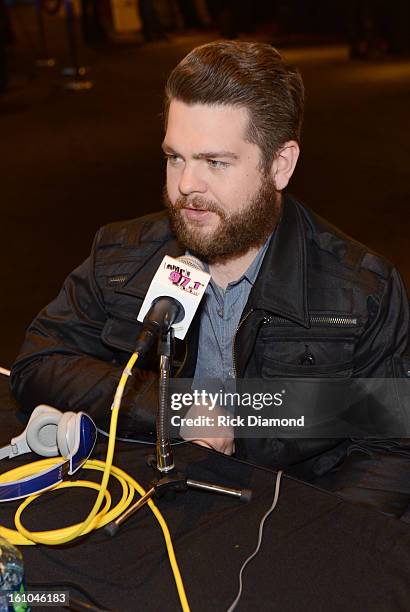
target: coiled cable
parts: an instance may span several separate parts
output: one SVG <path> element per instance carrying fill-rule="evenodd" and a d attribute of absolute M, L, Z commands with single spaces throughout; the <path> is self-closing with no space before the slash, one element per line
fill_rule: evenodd
<path fill-rule="evenodd" d="M 25 508 L 43 493 L 35 494 L 28 497 L 20 504 L 15 515 L 15 524 L 17 531 L 0 526 L 0 534 L 14 544 L 21 545 L 32 545 L 38 543 L 53 546 L 67 543 L 94 530 L 102 527 L 117 518 L 131 503 L 136 492 L 141 496 L 145 495 L 145 491 L 139 483 L 124 471 L 112 464 L 115 446 L 118 416 L 124 391 L 127 381 L 138 358 L 138 353 L 133 353 L 122 372 L 115 394 L 111 410 L 111 415 L 107 453 L 105 462 L 89 459 L 84 465 L 84 469 L 94 469 L 103 472 L 101 484 L 90 481 L 81 480 L 75 481 L 64 481 L 56 485 L 52 490 L 74 487 L 84 487 L 98 490 L 98 496 L 87 518 L 82 522 L 56 530 L 32 532 L 25 528 L 21 520 L 21 515 Z M 169 530 L 164 518 L 153 501 L 149 500 L 148 505 L 159 523 L 163 532 L 168 554 L 183 612 L 189 612 L 189 606 L 181 576 L 175 555 Z M 62 458 L 49 458 L 43 460 L 18 467 L 0 476 L 0 482 L 8 482 L 30 476 L 40 470 L 60 462 Z M 122 488 L 122 497 L 115 507 L 111 509 L 111 497 L 107 488 L 110 475 L 114 476 L 119 481 Z M 9 375 L 9 371 L 3 369 L 2 373 Z"/>

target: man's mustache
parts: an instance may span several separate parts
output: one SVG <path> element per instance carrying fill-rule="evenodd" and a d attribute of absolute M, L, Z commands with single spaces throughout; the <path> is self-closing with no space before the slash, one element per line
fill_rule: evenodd
<path fill-rule="evenodd" d="M 200 197 L 188 198 L 185 196 L 180 196 L 175 202 L 172 206 L 175 210 L 179 210 L 188 208 L 196 210 L 202 210 L 212 212 L 223 218 L 226 217 L 225 213 L 218 205 L 213 202 Z"/>

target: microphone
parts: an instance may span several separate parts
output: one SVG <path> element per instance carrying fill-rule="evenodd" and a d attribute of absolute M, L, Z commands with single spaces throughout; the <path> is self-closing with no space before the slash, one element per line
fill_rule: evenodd
<path fill-rule="evenodd" d="M 137 340 L 135 351 L 141 354 L 147 353 L 159 335 L 168 331 L 171 326 L 174 328 L 175 338 L 184 339 L 210 279 L 210 275 L 204 271 L 204 265 L 197 259 L 190 255 L 180 257 L 176 259 L 169 256 L 165 256 L 153 278 L 138 315 L 137 320 L 143 323 L 143 328 Z"/>

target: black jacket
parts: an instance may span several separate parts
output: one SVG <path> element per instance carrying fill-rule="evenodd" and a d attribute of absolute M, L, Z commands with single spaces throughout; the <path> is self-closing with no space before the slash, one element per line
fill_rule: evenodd
<path fill-rule="evenodd" d="M 283 376 L 405 377 L 408 370 L 405 355 L 409 334 L 409 312 L 407 296 L 399 275 L 388 262 L 353 240 L 291 198 L 286 196 L 281 218 L 242 316 L 234 341 L 234 363 L 238 377 L 267 378 Z M 11 382 L 13 391 L 25 411 L 30 412 L 39 403 L 50 403 L 63 410 L 87 410 L 100 425 L 107 426 L 112 399 L 122 368 L 134 346 L 140 327 L 136 318 L 152 278 L 165 254 L 176 257 L 185 252 L 172 233 L 166 213 L 157 213 L 139 219 L 107 225 L 97 232 L 90 257 L 67 278 L 58 297 L 40 313 L 30 326 L 20 354 L 13 367 Z M 353 448 L 349 440 L 305 439 L 295 440 L 243 439 L 236 442 L 236 456 L 270 467 L 283 467 L 298 476 L 338 490 L 346 488 L 343 461 Z M 124 396 L 120 427 L 121 431 L 153 432 L 156 406 L 155 356 L 148 356 L 138 365 Z M 195 369 L 199 317 L 198 312 L 185 342 L 180 343 L 180 376 L 191 377 Z M 343 485 L 327 481 L 328 475 L 337 473 Z M 386 455 L 385 445 L 374 445 L 379 458 Z M 353 447 L 368 457 L 369 448 Z"/>

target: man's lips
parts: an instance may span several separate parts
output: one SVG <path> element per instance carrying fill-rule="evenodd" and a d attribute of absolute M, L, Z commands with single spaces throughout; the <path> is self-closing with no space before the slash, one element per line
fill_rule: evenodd
<path fill-rule="evenodd" d="M 206 209 L 201 209 L 186 207 L 183 208 L 185 214 L 188 219 L 193 220 L 199 221 L 204 220 L 209 216 L 213 213 L 212 212 Z"/>

